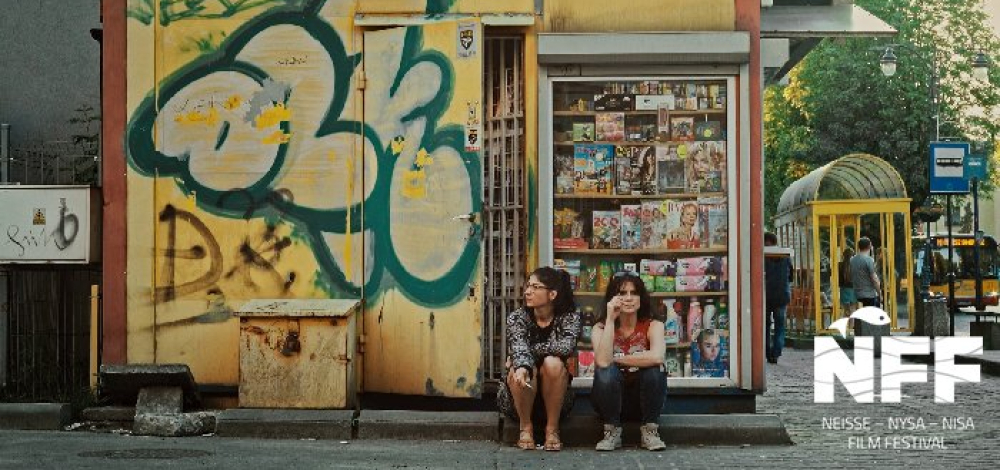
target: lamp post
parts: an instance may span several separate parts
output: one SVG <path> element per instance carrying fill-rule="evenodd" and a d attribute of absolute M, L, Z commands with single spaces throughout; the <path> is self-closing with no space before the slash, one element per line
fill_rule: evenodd
<path fill-rule="evenodd" d="M 946 195 L 946 222 L 948 234 L 948 270 L 947 275 L 949 288 L 948 299 L 948 307 L 950 320 L 950 335 L 954 337 L 955 291 L 955 282 L 952 225 L 952 216 L 951 212 L 952 206 L 951 195 L 950 193 Z M 940 76 L 937 67 L 937 49 L 933 49 L 931 55 L 931 70 L 929 91 L 934 114 L 935 126 L 933 141 L 940 141 L 940 103 L 938 89 Z M 973 77 L 978 80 L 988 80 L 990 62 L 986 54 L 980 51 L 975 56 L 970 64 L 973 70 Z M 893 51 L 894 45 L 889 45 L 880 59 L 880 67 L 884 76 L 890 77 L 895 74 L 897 66 L 897 58 Z M 978 200 L 975 205 L 978 209 Z M 930 168 L 927 174 L 930 175 Z M 978 196 L 974 193 L 974 198 Z"/>

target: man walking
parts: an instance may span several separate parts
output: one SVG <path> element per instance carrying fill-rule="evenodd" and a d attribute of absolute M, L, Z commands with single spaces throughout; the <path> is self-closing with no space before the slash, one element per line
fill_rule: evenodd
<path fill-rule="evenodd" d="M 851 281 L 854 287 L 855 293 L 858 300 L 863 306 L 869 306 L 880 307 L 879 296 L 880 290 L 880 282 L 877 273 L 874 260 L 871 255 L 871 250 L 872 244 L 869 238 L 863 237 L 858 240 L 858 253 L 850 259 L 850 269 Z"/>
<path fill-rule="evenodd" d="M 787 256 L 765 256 L 765 299 L 766 309 L 765 313 L 766 325 L 765 337 L 766 349 L 766 358 L 769 363 L 776 364 L 781 355 L 785 339 L 785 328 L 786 308 L 790 301 L 790 283 L 792 272 L 790 260 Z M 774 233 L 768 232 L 764 234 L 764 243 L 766 247 L 777 246 L 778 239 Z"/>

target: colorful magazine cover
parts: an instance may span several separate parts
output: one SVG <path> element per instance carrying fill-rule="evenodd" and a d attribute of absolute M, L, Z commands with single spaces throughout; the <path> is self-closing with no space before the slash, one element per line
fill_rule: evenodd
<path fill-rule="evenodd" d="M 656 148 L 657 170 L 657 189 L 659 194 L 683 193 L 685 190 L 685 171 L 684 162 L 677 151 L 682 147 L 686 153 L 687 144 L 681 143 L 670 143 L 665 146 L 659 146 Z"/>
<path fill-rule="evenodd" d="M 642 248 L 662 248 L 667 247 L 666 243 L 667 227 L 667 211 L 670 201 L 655 200 L 651 201 L 643 201 L 641 204 L 641 218 L 643 229 L 641 234 Z"/>
<path fill-rule="evenodd" d="M 619 195 L 632 195 L 632 185 L 633 181 L 631 161 L 628 155 L 619 155 L 616 147 L 616 155 L 614 159 L 615 163 L 615 193 Z"/>
<path fill-rule="evenodd" d="M 573 125 L 573 142 L 587 142 L 594 141 L 595 131 L 595 127 L 594 123 L 587 122 L 585 123 L 575 122 Z"/>
<path fill-rule="evenodd" d="M 725 174 L 726 166 L 725 141 L 707 141 L 703 142 L 694 142 L 688 146 L 688 156 L 686 160 L 686 183 L 688 192 L 723 192 L 726 184 Z"/>
<path fill-rule="evenodd" d="M 703 224 L 701 218 L 701 212 L 697 201 L 691 200 L 680 200 L 678 201 L 668 201 L 666 217 L 666 232 L 664 236 L 667 248 L 675 249 L 703 248 L 702 239 Z"/>
<path fill-rule="evenodd" d="M 557 249 L 570 249 L 587 248 L 588 244 L 584 236 L 584 223 L 581 214 L 576 210 L 568 208 L 554 210 L 553 226 L 554 232 L 553 246 Z"/>
<path fill-rule="evenodd" d="M 621 226 L 622 238 L 621 249 L 638 249 L 642 248 L 641 239 L 642 232 L 641 209 L 641 204 L 623 205 L 620 207 L 621 213 Z"/>
<path fill-rule="evenodd" d="M 614 146 L 603 144 L 576 144 L 574 148 L 574 166 L 576 178 L 575 194 L 612 194 L 613 164 L 613 156 Z"/>
<path fill-rule="evenodd" d="M 727 201 L 725 197 L 717 197 L 713 198 L 698 198 L 699 205 L 706 214 L 707 223 L 706 227 L 707 239 L 707 246 L 714 248 L 724 248 L 728 246 L 728 212 Z"/>
<path fill-rule="evenodd" d="M 692 377 L 698 377 L 719 378 L 728 376 L 729 365 L 728 360 L 729 339 L 727 331 L 715 329 L 699 329 L 694 331 L 690 339 L 691 351 Z"/>
<path fill-rule="evenodd" d="M 721 123 L 718 121 L 697 121 L 695 124 L 695 140 L 700 141 L 716 141 L 722 139 Z"/>
<path fill-rule="evenodd" d="M 574 170 L 575 165 L 573 155 L 564 153 L 555 154 L 554 164 L 555 168 L 555 180 L 556 194 L 572 194 L 574 191 Z"/>
<path fill-rule="evenodd" d="M 601 113 L 596 113 L 596 132 L 594 141 L 621 141 L 625 140 L 625 117 L 624 113 L 618 112 L 605 112 Z"/>
<path fill-rule="evenodd" d="M 616 163 L 620 161 L 623 163 L 627 157 L 631 169 L 630 174 L 631 178 L 630 183 L 631 194 L 636 195 L 652 195 L 656 194 L 656 170 L 655 151 L 653 146 L 633 145 L 616 146 Z"/>
<path fill-rule="evenodd" d="M 592 212 L 592 242 L 591 247 L 595 249 L 620 249 L 622 237 L 621 223 L 621 213 L 618 211 L 606 211 L 596 210 Z"/>
<path fill-rule="evenodd" d="M 689 116 L 670 117 L 670 133 L 672 141 L 690 141 L 694 140 L 694 117 Z"/>
<path fill-rule="evenodd" d="M 657 129 L 656 140 L 660 142 L 666 142 L 670 140 L 670 110 L 674 108 L 663 105 L 657 108 Z"/>

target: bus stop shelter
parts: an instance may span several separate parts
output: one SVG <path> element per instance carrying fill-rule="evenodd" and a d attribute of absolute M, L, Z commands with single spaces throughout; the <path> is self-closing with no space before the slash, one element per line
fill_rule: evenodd
<path fill-rule="evenodd" d="M 857 240 L 864 235 L 875 242 L 871 255 L 875 257 L 882 286 L 883 307 L 890 316 L 892 330 L 909 330 L 909 318 L 914 306 L 913 289 L 907 289 L 899 296 L 899 287 L 912 274 L 910 203 L 904 184 L 897 171 L 887 162 L 873 155 L 859 153 L 847 155 L 816 169 L 789 186 L 781 196 L 774 225 L 781 246 L 792 248 L 794 270 L 791 301 L 786 315 L 787 329 L 790 334 L 811 335 L 827 330 L 830 323 L 850 313 L 855 305 L 842 305 L 840 266 L 846 247 L 856 251 Z M 906 318 L 905 326 L 900 325 L 899 318 Z"/>

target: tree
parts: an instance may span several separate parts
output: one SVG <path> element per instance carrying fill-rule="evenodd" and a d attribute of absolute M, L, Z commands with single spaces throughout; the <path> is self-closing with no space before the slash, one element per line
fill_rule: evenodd
<path fill-rule="evenodd" d="M 857 152 L 870 153 L 886 160 L 899 172 L 915 205 L 921 204 L 928 194 L 928 146 L 935 136 L 932 71 L 940 73 L 937 90 L 940 100 L 941 136 L 963 140 L 982 140 L 995 138 L 1000 127 L 991 113 L 1000 102 L 1000 93 L 988 83 L 977 83 L 971 76 L 971 58 L 980 50 L 992 56 L 991 81 L 1000 78 L 995 52 L 1000 44 L 989 25 L 980 0 L 857 0 L 857 4 L 897 29 L 900 33 L 894 38 L 866 38 L 826 40 L 805 58 L 793 71 L 789 85 L 768 90 L 765 103 L 767 115 L 765 122 L 766 144 L 766 188 L 779 190 L 787 185 L 771 188 L 789 176 L 788 168 L 798 165 L 815 168 L 847 154 Z M 882 75 L 878 63 L 884 49 L 891 44 L 897 44 L 898 65 L 896 75 L 888 78 Z M 773 212 L 778 196 L 768 194 L 765 200 Z M 992 190 L 988 183 L 983 190 Z"/>

